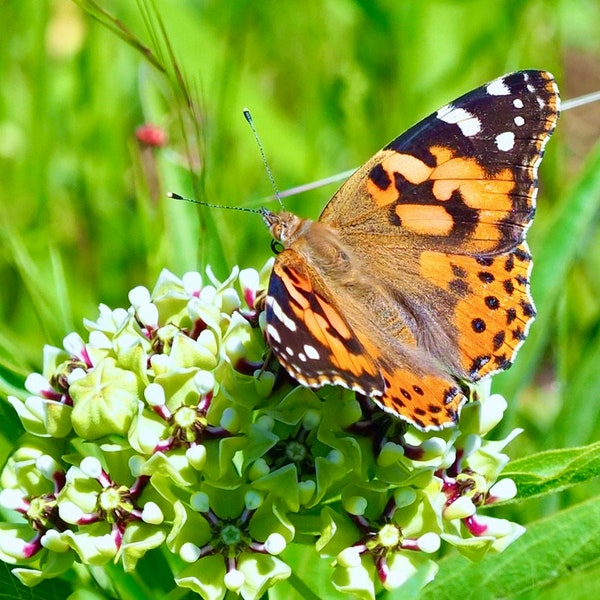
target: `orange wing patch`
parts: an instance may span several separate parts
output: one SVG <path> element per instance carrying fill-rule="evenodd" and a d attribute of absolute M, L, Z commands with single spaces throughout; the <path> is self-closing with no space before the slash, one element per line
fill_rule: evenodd
<path fill-rule="evenodd" d="M 383 207 L 397 201 L 401 195 L 395 184 L 395 174 L 401 174 L 410 184 L 418 184 L 422 183 L 431 177 L 433 169 L 415 156 L 394 151 L 382 151 L 375 158 L 378 163 L 366 182 L 367 191 L 377 206 Z M 374 176 L 376 171 L 378 177 Z"/>
<path fill-rule="evenodd" d="M 476 382 L 482 377 L 510 367 L 518 350 L 525 338 L 529 327 L 535 316 L 535 308 L 529 292 L 529 274 L 531 266 L 531 258 L 527 245 L 523 243 L 511 252 L 491 257 L 471 257 L 432 252 L 422 253 L 419 272 L 454 297 L 453 317 L 452 322 L 460 354 L 461 376 Z"/>
<path fill-rule="evenodd" d="M 415 204 L 402 204 L 398 203 L 394 208 L 395 214 L 399 217 L 401 224 L 409 224 L 408 227 L 412 233 L 424 235 L 432 235 L 449 236 L 454 226 L 454 219 L 445 206 L 423 206 Z"/>
<path fill-rule="evenodd" d="M 431 167 L 425 161 L 403 153 L 387 150 L 381 152 L 366 181 L 366 189 L 373 202 L 381 208 L 393 204 L 395 225 L 399 225 L 407 232 L 417 235 L 451 237 L 454 245 L 462 244 L 472 252 L 483 253 L 496 251 L 503 246 L 503 237 L 509 237 L 504 245 L 520 242 L 524 235 L 524 226 L 530 221 L 533 214 L 530 206 L 521 206 L 524 195 L 517 192 L 514 172 L 509 167 L 492 172 L 481 165 L 475 157 L 460 156 L 451 148 L 443 146 L 434 146 L 429 149 L 434 163 Z"/>

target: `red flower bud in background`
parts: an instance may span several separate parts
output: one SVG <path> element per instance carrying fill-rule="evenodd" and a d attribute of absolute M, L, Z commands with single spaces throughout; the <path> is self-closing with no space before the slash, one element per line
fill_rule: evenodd
<path fill-rule="evenodd" d="M 167 141 L 167 136 L 165 130 L 153 124 L 143 124 L 136 129 L 135 135 L 139 142 L 143 145 L 151 147 L 162 147 L 166 145 Z"/>

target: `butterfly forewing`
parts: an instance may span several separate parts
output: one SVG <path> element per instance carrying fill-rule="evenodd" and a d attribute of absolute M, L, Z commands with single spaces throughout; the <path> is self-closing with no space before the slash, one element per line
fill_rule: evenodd
<path fill-rule="evenodd" d="M 285 250 L 278 257 L 271 275 L 266 303 L 267 337 L 280 362 L 295 379 L 310 387 L 319 387 L 326 384 L 337 384 L 370 396 L 384 394 L 384 385 L 382 377 L 370 354 L 357 338 L 336 302 L 323 285 L 320 277 L 295 250 Z"/>
<path fill-rule="evenodd" d="M 556 124 L 559 101 L 557 89 L 551 74 L 538 71 L 521 71 L 504 76 L 470 92 L 434 113 L 398 137 L 378 153 L 344 184 L 324 210 L 320 220 L 350 233 L 355 229 L 377 235 L 396 226 L 398 238 L 404 238 L 404 244 L 465 254 L 495 253 L 508 250 L 522 242 L 534 213 L 538 166 L 546 143 Z"/>

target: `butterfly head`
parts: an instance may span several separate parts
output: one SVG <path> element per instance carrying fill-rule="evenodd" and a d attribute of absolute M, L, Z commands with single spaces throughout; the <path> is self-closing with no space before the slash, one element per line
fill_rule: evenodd
<path fill-rule="evenodd" d="M 287 211 L 283 211 L 279 213 L 275 213 L 265 208 L 259 209 L 264 221 L 269 229 L 271 234 L 275 240 L 281 243 L 284 247 L 288 247 L 298 236 L 301 232 L 301 227 L 304 220 L 292 213 Z"/>

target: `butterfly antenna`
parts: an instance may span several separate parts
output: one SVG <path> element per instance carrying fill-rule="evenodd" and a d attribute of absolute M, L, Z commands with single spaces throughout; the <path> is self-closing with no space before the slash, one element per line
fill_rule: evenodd
<path fill-rule="evenodd" d="M 203 201 L 198 200 L 182 196 L 180 194 L 173 192 L 167 192 L 167 197 L 172 198 L 170 199 L 180 200 L 193 203 L 211 208 L 234 210 L 246 212 L 257 213 L 261 214 L 261 209 L 254 209 L 246 207 L 238 206 L 231 206 L 208 203 Z"/>
<path fill-rule="evenodd" d="M 274 195 L 281 208 L 284 209 L 284 205 L 268 162 L 261 142 L 250 112 L 248 108 L 244 108 L 243 111 L 244 116 L 250 127 L 258 147 L 264 166 L 274 191 Z"/>

